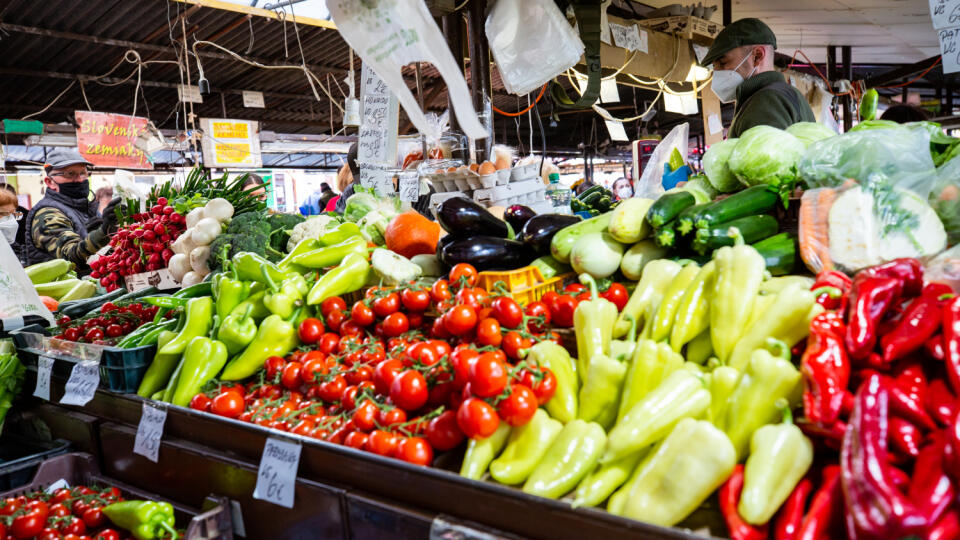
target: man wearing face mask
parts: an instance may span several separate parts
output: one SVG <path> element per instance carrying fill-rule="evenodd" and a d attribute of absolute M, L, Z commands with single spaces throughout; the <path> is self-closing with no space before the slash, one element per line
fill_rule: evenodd
<path fill-rule="evenodd" d="M 89 163 L 74 149 L 57 148 L 50 153 L 44 166 L 44 176 L 45 195 L 30 211 L 26 218 L 28 237 L 26 242 L 27 264 L 31 265 L 56 258 L 65 259 L 76 263 L 78 274 L 90 272 L 85 260 L 108 243 L 110 234 L 116 231 L 117 221 L 114 209 L 121 199 L 115 199 L 104 208 L 102 220 L 97 217 L 96 208 L 89 203 Z"/>
<path fill-rule="evenodd" d="M 816 122 L 813 111 L 798 90 L 787 83 L 782 74 L 774 69 L 774 50 L 776 46 L 776 38 L 771 29 L 759 19 L 745 18 L 734 22 L 720 32 L 701 62 L 703 66 L 713 66 L 712 89 L 722 103 L 736 102 L 734 118 L 728 133 L 729 138 L 739 137 L 745 130 L 758 125 L 765 125 L 784 129 L 797 122 Z"/>

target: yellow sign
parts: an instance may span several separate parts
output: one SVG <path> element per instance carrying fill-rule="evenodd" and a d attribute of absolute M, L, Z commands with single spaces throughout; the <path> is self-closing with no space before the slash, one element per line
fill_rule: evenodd
<path fill-rule="evenodd" d="M 213 135 L 214 139 L 244 139 L 248 137 L 248 127 L 247 123 L 233 122 L 213 122 Z"/>
<path fill-rule="evenodd" d="M 257 121 L 201 118 L 201 128 L 203 132 L 202 144 L 204 164 L 209 167 L 230 167 L 257 168 L 262 166 L 258 125 Z"/>

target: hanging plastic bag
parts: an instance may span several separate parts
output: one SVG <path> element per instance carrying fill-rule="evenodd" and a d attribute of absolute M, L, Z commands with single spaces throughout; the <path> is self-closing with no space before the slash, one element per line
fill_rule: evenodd
<path fill-rule="evenodd" d="M 22 317 L 29 315 L 38 315 L 48 320 L 51 324 L 55 323 L 53 316 L 40 299 L 33 285 L 9 244 L 0 238 L 0 318 L 4 319 Z"/>
<path fill-rule="evenodd" d="M 960 242 L 960 155 L 948 161 L 938 169 L 937 178 L 929 195 L 929 202 L 943 223 L 948 236 L 948 245 L 954 245 Z"/>
<path fill-rule="evenodd" d="M 423 0 L 330 0 L 327 5 L 341 35 L 346 41 L 393 91 L 415 126 L 423 134 L 435 138 L 441 136 L 436 125 L 429 123 L 403 79 L 401 68 L 415 61 L 431 62 L 445 81 L 460 126 L 469 137 L 480 139 L 487 137 L 487 131 L 479 121 L 473 108 L 469 90 L 458 65 Z"/>
<path fill-rule="evenodd" d="M 671 154 L 675 148 L 682 157 L 688 154 L 689 124 L 683 123 L 673 128 L 668 134 L 657 146 L 652 153 L 635 187 L 634 196 L 639 197 L 655 199 L 664 193 L 663 181 L 664 165 L 669 163 Z"/>
<path fill-rule="evenodd" d="M 929 282 L 943 283 L 951 287 L 956 292 L 960 292 L 960 246 L 956 246 L 945 251 L 930 261 L 925 265 L 924 278 Z"/>
<path fill-rule="evenodd" d="M 556 76 L 577 63 L 584 51 L 584 45 L 553 0 L 498 0 L 485 21 L 485 29 L 490 48 L 506 90 L 512 94 L 523 95 L 538 89 Z"/>

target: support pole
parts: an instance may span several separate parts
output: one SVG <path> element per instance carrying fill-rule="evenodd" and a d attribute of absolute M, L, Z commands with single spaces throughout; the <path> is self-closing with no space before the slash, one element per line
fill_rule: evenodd
<path fill-rule="evenodd" d="M 464 61 L 463 34 L 463 19 L 459 11 L 442 16 L 442 28 L 447 43 L 459 68 L 463 71 Z M 449 114 L 449 123 L 451 131 L 460 131 L 460 127 L 455 114 Z M 453 111 L 453 105 L 448 92 L 447 99 L 447 110 Z"/>
<path fill-rule="evenodd" d="M 842 97 L 841 101 L 843 106 L 844 116 L 844 132 L 848 131 L 852 128 L 854 112 L 851 96 L 849 94 Z M 853 79 L 852 62 L 852 47 L 848 45 L 842 47 L 843 78 L 849 81 Z"/>
<path fill-rule="evenodd" d="M 470 85 L 475 110 L 481 115 L 485 110 L 485 97 L 490 96 L 490 71 L 489 52 L 484 25 L 487 0 L 472 0 L 468 5 L 468 18 L 467 16 L 471 77 Z M 488 158 L 487 151 L 491 144 L 489 136 L 477 150 L 476 160 L 479 162 Z"/>
<path fill-rule="evenodd" d="M 732 21 L 732 0 L 722 0 L 722 24 L 725 26 L 729 26 Z"/>

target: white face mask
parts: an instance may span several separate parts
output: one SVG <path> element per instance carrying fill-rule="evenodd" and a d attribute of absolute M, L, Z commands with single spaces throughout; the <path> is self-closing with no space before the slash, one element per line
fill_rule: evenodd
<path fill-rule="evenodd" d="M 631 188 L 629 187 L 623 187 L 618 190 L 617 195 L 622 199 L 628 198 L 632 196 L 633 192 Z"/>
<path fill-rule="evenodd" d="M 0 219 L 0 232 L 9 244 L 14 244 L 18 230 L 18 221 L 12 216 L 7 216 Z"/>
<path fill-rule="evenodd" d="M 749 57 L 752 52 L 745 56 L 737 66 L 732 70 L 714 70 L 711 88 L 722 103 L 729 103 L 734 101 L 736 97 L 736 89 L 744 82 L 745 78 L 736 71 Z M 756 67 L 748 74 L 748 78 L 752 75 Z"/>

